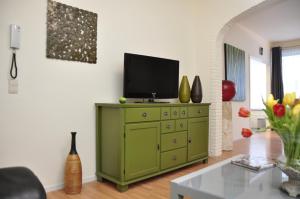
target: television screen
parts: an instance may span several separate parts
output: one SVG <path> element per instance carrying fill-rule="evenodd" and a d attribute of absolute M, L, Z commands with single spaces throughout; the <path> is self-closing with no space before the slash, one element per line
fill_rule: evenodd
<path fill-rule="evenodd" d="M 152 98 L 154 92 L 156 98 L 162 99 L 173 98 L 178 98 L 178 89 L 179 67 L 179 61 L 155 57 L 126 53 L 124 55 L 124 87 L 123 91 L 125 97 L 130 98 Z"/>

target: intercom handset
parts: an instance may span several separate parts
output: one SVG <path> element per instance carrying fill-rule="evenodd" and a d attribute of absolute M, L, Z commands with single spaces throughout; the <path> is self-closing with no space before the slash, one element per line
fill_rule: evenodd
<path fill-rule="evenodd" d="M 13 24 L 11 24 L 10 27 L 10 48 L 13 50 L 12 59 L 10 71 L 10 75 L 12 79 L 16 79 L 18 74 L 16 58 L 16 50 L 20 48 L 20 33 L 21 29 L 20 26 Z"/>

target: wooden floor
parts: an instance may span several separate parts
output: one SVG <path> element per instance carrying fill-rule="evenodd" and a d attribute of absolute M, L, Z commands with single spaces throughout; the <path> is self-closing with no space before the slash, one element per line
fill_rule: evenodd
<path fill-rule="evenodd" d="M 273 133 L 268 132 L 264 133 L 256 134 L 249 139 L 245 139 L 238 141 L 234 143 L 234 150 L 229 152 L 224 152 L 220 157 L 209 158 L 208 163 L 204 164 L 201 163 L 192 165 L 176 171 L 146 180 L 134 184 L 129 186 L 129 190 L 127 192 L 121 193 L 117 191 L 114 184 L 109 182 L 100 183 L 98 182 L 93 182 L 84 184 L 81 194 L 75 195 L 66 195 L 62 190 L 51 192 L 47 195 L 48 199 L 70 199 L 68 198 L 77 199 L 139 199 L 144 199 L 142 198 L 151 199 L 165 199 L 169 198 L 170 187 L 169 182 L 176 178 L 206 167 L 220 161 L 241 153 L 245 154 L 258 155 L 272 158 L 276 158 L 282 154 L 282 150 L 280 139 Z"/>

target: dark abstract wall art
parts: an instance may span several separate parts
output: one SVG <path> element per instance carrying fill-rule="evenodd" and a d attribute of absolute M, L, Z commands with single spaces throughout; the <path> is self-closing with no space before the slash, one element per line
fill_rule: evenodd
<path fill-rule="evenodd" d="M 46 55 L 48 58 L 52 58 L 65 60 L 76 61 L 91 63 L 96 63 L 97 59 L 97 14 L 57 2 L 50 0 L 48 0 L 47 27 L 47 46 Z"/>
<path fill-rule="evenodd" d="M 244 51 L 237 48 L 228 44 L 224 44 L 225 50 L 225 79 L 228 80 L 233 81 L 235 84 L 236 92 L 235 97 L 231 100 L 236 101 L 245 101 L 245 53 Z"/>

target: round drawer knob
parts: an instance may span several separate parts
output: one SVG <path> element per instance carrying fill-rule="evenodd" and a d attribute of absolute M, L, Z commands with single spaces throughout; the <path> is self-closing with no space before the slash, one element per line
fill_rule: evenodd
<path fill-rule="evenodd" d="M 147 113 L 145 111 L 142 115 L 143 117 L 147 117 Z"/>
<path fill-rule="evenodd" d="M 168 116 L 168 112 L 164 112 L 163 116 L 164 114 L 164 116 Z"/>

